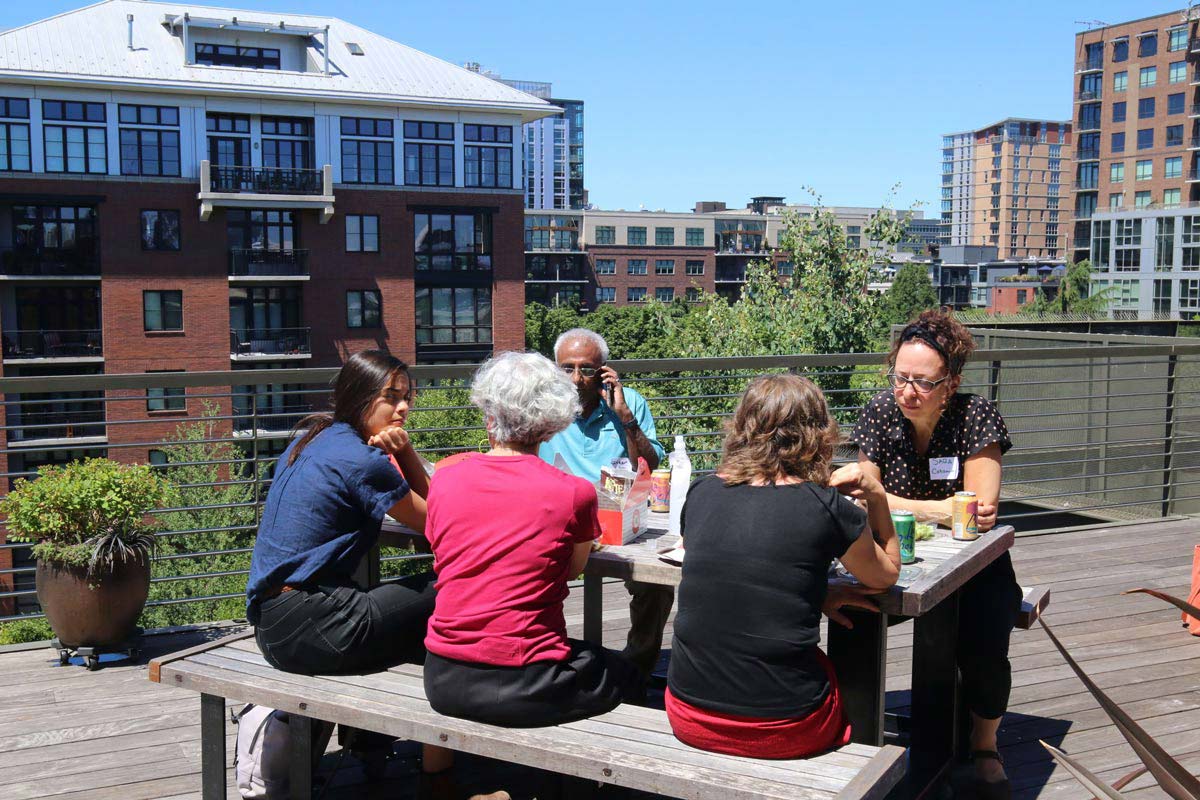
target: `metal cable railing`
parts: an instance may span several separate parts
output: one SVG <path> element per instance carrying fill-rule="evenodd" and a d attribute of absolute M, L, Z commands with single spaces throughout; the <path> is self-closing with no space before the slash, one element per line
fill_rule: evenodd
<path fill-rule="evenodd" d="M 147 615 L 152 624 L 238 616 L 257 524 L 274 465 L 294 425 L 308 412 L 324 408 L 335 369 L 275 369 L 216 372 L 0 378 L 1 495 L 18 479 L 32 477 L 39 466 L 94 454 L 126 462 L 152 463 L 175 487 L 172 504 L 155 514 L 162 524 Z M 996 330 L 979 333 L 984 346 L 966 368 L 961 389 L 994 399 L 1004 415 L 1016 446 L 1006 457 L 1001 516 L 1027 531 L 1083 522 L 1141 520 L 1200 511 L 1200 342 L 1143 337 L 1055 335 L 1054 348 L 1045 334 Z M 713 469 L 720 454 L 722 425 L 749 378 L 767 371 L 791 371 L 807 375 L 824 387 L 831 407 L 847 435 L 862 405 L 884 387 L 881 353 L 626 361 L 615 363 L 625 382 L 645 394 L 656 419 L 660 441 L 684 434 L 699 472 Z M 413 367 L 419 395 L 408 422 L 415 444 L 430 460 L 477 447 L 485 435 L 479 412 L 468 402 L 466 388 L 473 366 Z M 29 545 L 0 542 L 0 622 L 37 614 Z M 61 414 L 89 413 L 99 406 L 104 414 L 78 427 L 93 435 L 66 433 L 58 423 L 41 427 L 31 417 L 48 407 Z M 386 553 L 384 571 L 399 573 L 424 556 Z M 849 442 L 839 449 L 839 458 L 855 457 Z"/>

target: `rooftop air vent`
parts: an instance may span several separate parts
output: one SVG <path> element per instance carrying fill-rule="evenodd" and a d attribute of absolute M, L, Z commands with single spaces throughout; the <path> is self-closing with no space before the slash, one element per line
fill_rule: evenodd
<path fill-rule="evenodd" d="M 366 54 L 360 44 L 353 42 L 346 42 L 346 46 L 350 53 L 355 56 L 362 56 Z"/>

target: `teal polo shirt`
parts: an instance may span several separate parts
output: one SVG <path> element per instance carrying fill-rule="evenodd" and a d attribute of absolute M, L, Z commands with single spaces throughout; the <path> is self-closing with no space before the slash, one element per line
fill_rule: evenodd
<path fill-rule="evenodd" d="M 601 467 L 610 465 L 613 459 L 629 456 L 624 444 L 624 438 L 620 420 L 602 399 L 597 407 L 587 419 L 579 417 L 568 427 L 540 446 L 539 457 L 553 465 L 556 455 L 561 455 L 571 472 L 590 481 L 599 480 Z M 657 441 L 654 419 L 644 398 L 633 389 L 623 388 L 626 403 L 646 437 L 650 440 L 662 465 L 665 455 L 664 447 Z"/>

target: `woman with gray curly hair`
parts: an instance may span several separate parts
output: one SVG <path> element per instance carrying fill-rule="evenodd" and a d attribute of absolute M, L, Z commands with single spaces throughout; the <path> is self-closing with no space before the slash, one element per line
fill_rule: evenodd
<path fill-rule="evenodd" d="M 599 530 L 595 486 L 546 463 L 537 456 L 538 446 L 572 423 L 581 408 L 573 382 L 553 362 L 538 354 L 508 352 L 486 362 L 472 380 L 471 400 L 484 414 L 490 449 L 437 470 L 430 487 L 426 533 L 435 557 L 437 599 L 426 637 L 425 687 L 431 706 L 442 714 L 510 727 L 553 725 L 607 712 L 623 701 L 640 701 L 644 691 L 639 670 L 617 653 L 567 636 L 562 604 L 568 593 L 566 583 L 582 571 Z"/>

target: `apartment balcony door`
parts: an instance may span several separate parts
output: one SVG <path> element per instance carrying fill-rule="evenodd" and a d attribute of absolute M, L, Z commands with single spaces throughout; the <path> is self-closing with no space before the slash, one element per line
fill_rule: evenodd
<path fill-rule="evenodd" d="M 250 139 L 240 137 L 214 136 L 209 135 L 209 159 L 214 167 L 249 167 L 251 163 L 250 158 Z"/>

